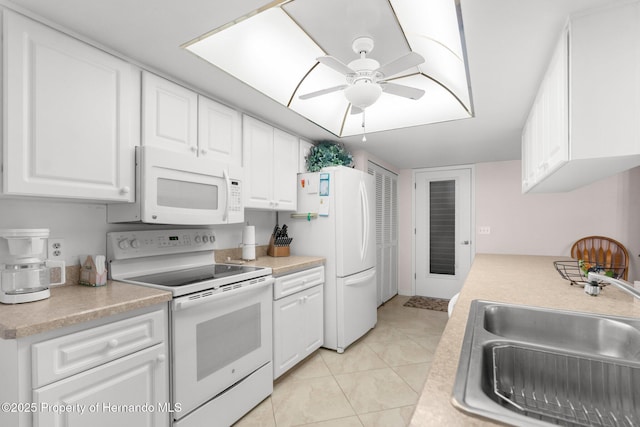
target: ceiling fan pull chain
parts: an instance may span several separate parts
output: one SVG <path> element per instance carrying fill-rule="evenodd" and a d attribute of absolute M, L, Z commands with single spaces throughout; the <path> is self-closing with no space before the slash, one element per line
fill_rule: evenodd
<path fill-rule="evenodd" d="M 362 127 L 363 133 L 362 142 L 366 142 L 367 141 L 366 137 L 365 122 L 365 111 L 367 110 L 363 110 L 362 115 Z"/>

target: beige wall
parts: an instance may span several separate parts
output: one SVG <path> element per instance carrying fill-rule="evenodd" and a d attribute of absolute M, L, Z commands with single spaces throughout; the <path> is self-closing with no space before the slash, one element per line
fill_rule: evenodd
<path fill-rule="evenodd" d="M 476 253 L 526 254 L 533 255 L 568 256 L 572 243 L 579 238 L 588 235 L 604 235 L 614 238 L 626 246 L 630 253 L 630 279 L 640 279 L 640 264 L 636 260 L 640 250 L 640 217 L 635 213 L 640 211 L 640 168 L 636 168 L 567 193 L 541 194 L 521 194 L 521 161 L 503 161 L 475 164 L 475 201 L 476 234 L 475 247 Z M 413 183 L 412 170 L 400 170 L 399 186 L 400 229 L 399 234 L 399 294 L 412 295 L 412 273 L 413 243 L 412 239 Z M 489 226 L 492 230 L 490 235 L 477 235 L 479 226 Z"/>

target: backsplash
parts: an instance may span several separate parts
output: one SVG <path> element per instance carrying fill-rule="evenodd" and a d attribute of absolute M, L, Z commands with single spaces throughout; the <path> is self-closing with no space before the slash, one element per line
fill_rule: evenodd
<path fill-rule="evenodd" d="M 132 224 L 108 224 L 106 220 L 106 204 L 73 202 L 37 199 L 16 199 L 0 198 L 0 229 L 9 228 L 49 228 L 51 238 L 64 238 L 65 253 L 63 258 L 68 267 L 78 265 L 80 254 L 106 254 L 106 233 L 112 231 L 184 228 L 209 228 L 213 230 L 216 238 L 216 248 L 226 249 L 231 248 L 240 248 L 243 227 L 248 223 L 256 227 L 256 244 L 267 245 L 277 219 L 275 212 L 245 210 L 245 223 L 202 227 L 195 227 L 164 225 Z"/>

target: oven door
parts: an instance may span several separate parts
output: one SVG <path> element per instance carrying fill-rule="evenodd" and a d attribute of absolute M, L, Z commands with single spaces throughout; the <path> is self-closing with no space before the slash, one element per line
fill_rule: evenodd
<path fill-rule="evenodd" d="M 206 291 L 174 299 L 172 305 L 173 401 L 181 406 L 181 412 L 174 414 L 177 419 L 184 417 L 196 408 L 214 397 L 270 361 L 272 357 L 272 286 L 274 279 L 269 277 L 264 281 L 223 292 L 215 293 Z"/>
<path fill-rule="evenodd" d="M 147 223 L 204 225 L 235 223 L 244 221 L 240 176 L 241 168 L 219 163 L 208 157 L 198 157 L 194 154 L 186 153 L 179 153 L 146 146 L 139 149 L 139 162 L 141 186 L 141 221 Z"/>

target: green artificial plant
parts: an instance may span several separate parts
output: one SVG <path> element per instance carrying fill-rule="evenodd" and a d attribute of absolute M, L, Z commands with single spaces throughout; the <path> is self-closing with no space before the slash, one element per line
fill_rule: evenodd
<path fill-rule="evenodd" d="M 329 141 L 321 141 L 310 149 L 310 151 L 306 158 L 306 167 L 309 172 L 315 172 L 327 166 L 342 166 L 353 167 L 354 164 L 352 155 L 341 146 Z"/>

